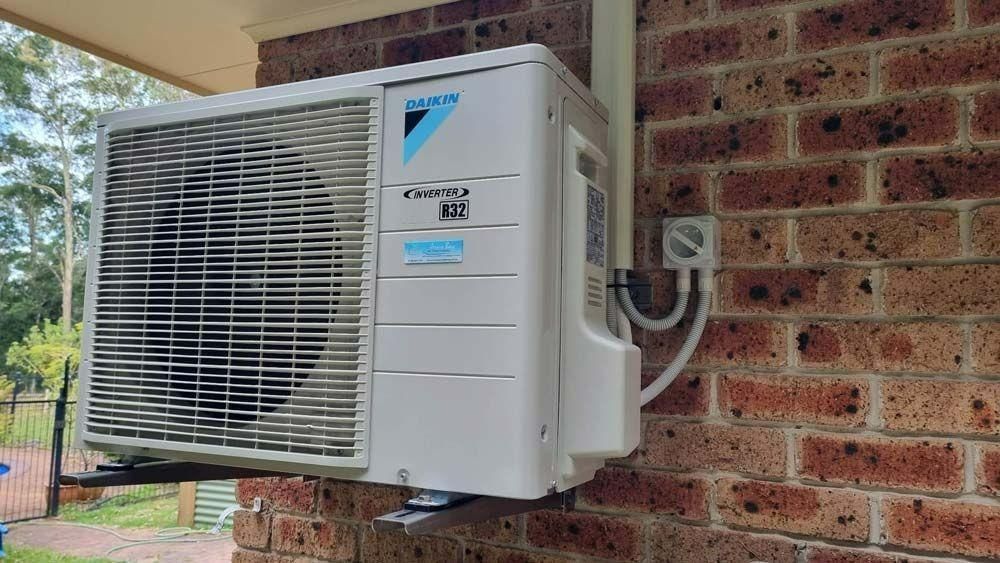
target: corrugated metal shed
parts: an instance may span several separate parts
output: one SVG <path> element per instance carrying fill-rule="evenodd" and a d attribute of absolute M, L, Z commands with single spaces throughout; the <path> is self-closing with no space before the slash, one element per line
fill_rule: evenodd
<path fill-rule="evenodd" d="M 215 524 L 221 512 L 231 506 L 236 504 L 235 490 L 236 486 L 236 480 L 221 480 L 217 481 L 202 481 L 197 483 L 195 497 L 194 522 L 197 528 L 210 528 Z"/>

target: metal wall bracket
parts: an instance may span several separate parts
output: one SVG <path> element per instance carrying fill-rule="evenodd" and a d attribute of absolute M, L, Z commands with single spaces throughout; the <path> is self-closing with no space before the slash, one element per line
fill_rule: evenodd
<path fill-rule="evenodd" d="M 65 474 L 59 475 L 59 483 L 63 485 L 78 485 L 82 487 L 97 487 L 178 482 L 248 478 L 270 476 L 281 476 L 290 477 L 295 475 L 284 473 L 246 468 L 223 466 L 181 461 L 160 460 L 133 464 L 109 465 L 102 470 Z"/>
<path fill-rule="evenodd" d="M 445 528 L 484 521 L 495 518 L 544 509 L 572 510 L 575 505 L 575 492 L 571 490 L 532 500 L 526 500 L 495 497 L 458 495 L 439 491 L 424 491 L 417 497 L 407 502 L 402 510 L 386 514 L 373 520 L 372 529 L 376 532 L 403 530 L 409 535 L 418 535 L 431 533 Z"/>

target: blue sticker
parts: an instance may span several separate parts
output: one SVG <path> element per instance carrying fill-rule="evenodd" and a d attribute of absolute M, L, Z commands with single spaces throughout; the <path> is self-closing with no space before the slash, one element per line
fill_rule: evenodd
<path fill-rule="evenodd" d="M 464 240 L 452 240 L 412 241 L 404 241 L 404 264 L 458 263 L 463 262 Z"/>

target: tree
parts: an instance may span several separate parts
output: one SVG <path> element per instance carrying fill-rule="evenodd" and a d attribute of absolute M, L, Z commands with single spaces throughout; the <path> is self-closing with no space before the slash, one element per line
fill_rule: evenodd
<path fill-rule="evenodd" d="M 74 318 L 74 288 L 78 287 L 77 264 L 82 258 L 86 240 L 85 225 L 92 179 L 96 116 L 100 113 L 131 106 L 145 105 L 184 98 L 186 94 L 173 87 L 46 38 L 6 24 L 0 24 L 0 124 L 7 123 L 0 140 L 0 181 L 4 194 L 16 195 L 13 205 L 27 226 L 29 265 L 37 265 L 40 243 L 47 233 L 60 241 L 57 259 L 47 267 L 58 280 L 60 288 L 60 318 L 63 331 L 71 332 Z M 47 214 L 58 216 L 59 227 L 55 229 L 40 227 Z"/>
<path fill-rule="evenodd" d="M 75 374 L 79 367 L 82 323 L 72 325 L 70 331 L 65 331 L 60 324 L 45 320 L 41 325 L 32 327 L 22 340 L 11 345 L 7 353 L 7 362 L 9 366 L 40 377 L 46 391 L 58 392 L 62 384 L 65 359 L 70 358 L 70 371 Z"/>

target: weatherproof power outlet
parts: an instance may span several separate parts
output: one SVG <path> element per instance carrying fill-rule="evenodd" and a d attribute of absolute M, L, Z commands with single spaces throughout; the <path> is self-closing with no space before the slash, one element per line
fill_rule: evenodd
<path fill-rule="evenodd" d="M 669 218 L 663 220 L 662 233 L 663 267 L 671 270 L 717 268 L 720 261 L 719 221 L 713 217 L 705 216 Z"/>

